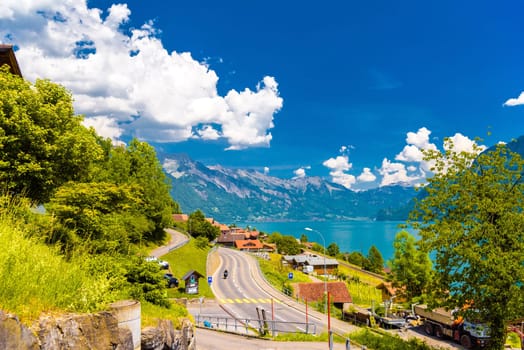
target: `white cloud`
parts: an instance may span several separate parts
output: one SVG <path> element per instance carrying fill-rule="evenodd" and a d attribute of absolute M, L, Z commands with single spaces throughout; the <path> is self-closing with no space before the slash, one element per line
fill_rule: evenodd
<path fill-rule="evenodd" d="M 295 174 L 295 178 L 304 178 L 306 175 L 306 171 L 305 169 L 301 167 L 301 168 L 296 169 L 293 173 Z"/>
<path fill-rule="evenodd" d="M 511 106 L 523 105 L 524 103 L 524 91 L 516 98 L 510 98 L 506 101 L 505 101 L 503 105 L 513 107 Z"/>
<path fill-rule="evenodd" d="M 407 132 L 406 142 L 407 144 L 404 148 L 400 153 L 396 155 L 395 160 L 399 161 L 408 162 L 423 162 L 423 155 L 422 150 L 429 149 L 436 150 L 437 148 L 435 144 L 429 142 L 429 136 L 432 132 L 425 127 L 421 127 L 416 133 L 412 132 Z"/>
<path fill-rule="evenodd" d="M 194 138 L 209 140 L 224 138 L 232 150 L 253 147 L 268 147 L 272 137 L 270 130 L 274 127 L 273 118 L 283 105 L 283 100 L 279 95 L 277 82 L 273 77 L 265 76 L 254 91 L 247 88 L 239 92 L 231 89 L 224 97 L 217 94 L 218 75 L 204 62 L 198 62 L 187 52 L 168 52 L 163 46 L 153 22 L 144 23 L 140 28 L 125 28 L 132 13 L 126 4 L 112 5 L 104 18 L 102 10 L 88 7 L 85 0 L 3 0 L 0 5 L 0 41 L 15 44 L 19 49 L 16 53 L 24 75 L 27 79 L 48 78 L 63 85 L 73 93 L 76 112 L 87 116 L 86 122 L 95 127 L 99 133 L 114 131 L 109 137 L 116 139 L 126 132 L 148 141 L 165 142 L 176 142 Z"/>
<path fill-rule="evenodd" d="M 220 138 L 220 132 L 214 128 L 210 125 L 204 125 L 204 126 L 197 130 L 196 133 L 198 137 L 203 139 L 204 140 L 216 140 Z"/>
<path fill-rule="evenodd" d="M 485 150 L 486 146 L 482 145 L 478 145 L 475 141 L 468 138 L 460 133 L 456 133 L 455 135 L 449 138 L 451 141 L 453 146 L 452 149 L 456 152 L 479 153 Z M 443 149 L 447 150 L 447 145 L 445 144 Z M 479 149 L 475 150 L 474 146 L 480 147 Z"/>
<path fill-rule="evenodd" d="M 371 172 L 371 169 L 366 167 L 367 168 L 364 168 L 361 174 L 357 177 L 357 181 L 360 182 L 372 182 L 376 180 L 376 176 Z"/>
<path fill-rule="evenodd" d="M 115 143 L 117 143 L 118 139 L 121 135 L 123 131 L 117 124 L 114 119 L 102 116 L 98 116 L 100 117 L 95 117 L 84 120 L 83 123 L 86 127 L 93 127 L 97 132 L 101 136 L 105 138 L 109 138 Z"/>
<path fill-rule="evenodd" d="M 352 185 L 356 183 L 356 179 L 354 175 L 349 174 L 345 173 L 353 167 L 346 155 L 342 155 L 335 158 L 331 158 L 323 162 L 324 166 L 330 169 L 330 174 L 333 182 L 341 185 L 349 189 L 350 189 Z"/>
<path fill-rule="evenodd" d="M 379 172 L 382 176 L 380 186 L 386 186 L 398 184 L 413 185 L 418 182 L 424 180 L 424 173 L 412 175 L 408 174 L 405 164 L 399 163 L 395 163 L 390 161 L 385 157 L 379 170 Z"/>

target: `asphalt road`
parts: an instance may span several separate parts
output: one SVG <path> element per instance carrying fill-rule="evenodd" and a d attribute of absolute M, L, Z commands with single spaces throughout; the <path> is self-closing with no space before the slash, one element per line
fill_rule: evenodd
<path fill-rule="evenodd" d="M 230 350 L 234 349 L 251 350 L 328 350 L 329 346 L 327 342 L 281 342 L 266 340 L 219 332 L 197 328 L 195 332 L 196 338 L 196 346 L 197 350 Z M 342 350 L 346 349 L 345 344 L 335 343 L 333 347 L 334 350 Z"/>
<path fill-rule="evenodd" d="M 306 317 L 305 313 L 290 306 L 282 296 L 271 294 L 260 284 L 261 274 L 253 257 L 245 253 L 233 249 L 219 248 L 218 252 L 221 258 L 222 264 L 213 277 L 212 289 L 222 308 L 235 318 L 242 320 L 246 319 L 257 320 L 262 316 L 263 309 L 267 319 L 275 327 L 269 326 L 278 333 L 285 332 L 307 332 L 311 334 L 327 331 L 321 321 L 309 315 L 307 319 L 308 323 L 306 328 Z M 227 279 L 223 279 L 223 272 L 226 268 L 230 272 Z"/>
<path fill-rule="evenodd" d="M 169 234 L 170 240 L 168 244 L 163 246 L 158 247 L 152 251 L 151 251 L 150 255 L 158 258 L 168 253 L 172 250 L 183 245 L 189 241 L 189 238 L 184 234 L 180 232 L 173 229 L 168 228 L 164 230 Z"/>

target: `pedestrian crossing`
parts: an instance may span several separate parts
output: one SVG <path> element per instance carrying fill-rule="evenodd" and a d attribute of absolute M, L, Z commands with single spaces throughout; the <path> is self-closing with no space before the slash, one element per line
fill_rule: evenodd
<path fill-rule="evenodd" d="M 219 299 L 220 303 L 225 304 L 269 304 L 273 303 L 271 298 L 221 298 L 222 299 Z M 273 299 L 274 303 L 282 304 L 281 300 Z"/>

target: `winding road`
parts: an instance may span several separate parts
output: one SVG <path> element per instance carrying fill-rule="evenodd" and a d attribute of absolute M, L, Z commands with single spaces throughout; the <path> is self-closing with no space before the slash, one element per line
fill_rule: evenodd
<path fill-rule="evenodd" d="M 243 252 L 226 248 L 219 248 L 218 253 L 221 259 L 221 266 L 213 276 L 212 288 L 217 300 L 230 315 L 241 320 L 245 319 L 258 320 L 263 309 L 266 315 L 266 320 L 274 322 L 276 332 L 306 332 L 312 334 L 318 334 L 327 331 L 326 316 L 309 309 L 307 317 L 305 306 L 296 302 L 292 299 L 275 290 L 263 277 L 256 259 L 252 256 Z M 229 277 L 225 280 L 222 273 L 226 268 L 229 272 Z"/>

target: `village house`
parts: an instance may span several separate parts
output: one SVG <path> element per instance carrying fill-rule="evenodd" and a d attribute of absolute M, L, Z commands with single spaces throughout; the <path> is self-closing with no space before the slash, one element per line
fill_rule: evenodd
<path fill-rule="evenodd" d="M 235 243 L 235 247 L 240 250 L 242 251 L 257 252 L 273 252 L 275 248 L 272 244 L 267 244 L 256 239 L 252 239 L 248 240 L 236 240 Z"/>
<path fill-rule="evenodd" d="M 21 71 L 16 58 L 13 48 L 13 46 L 11 45 L 0 44 L 0 67 L 5 64 L 7 64 L 10 68 L 10 72 L 13 74 L 17 75 L 22 76 Z"/>
<path fill-rule="evenodd" d="M 297 283 L 293 285 L 294 289 L 294 297 L 307 302 L 314 301 L 319 301 L 323 300 L 326 287 L 329 294 L 330 294 L 330 300 L 337 308 L 342 309 L 345 303 L 352 303 L 352 299 L 345 283 L 343 282 L 330 282 L 325 284 L 324 282 L 315 282 L 313 283 Z"/>
<path fill-rule="evenodd" d="M 336 259 L 320 256 L 313 254 L 300 254 L 298 255 L 284 255 L 282 259 L 284 263 L 289 265 L 298 270 L 305 271 L 309 271 L 317 274 L 318 275 L 322 275 L 326 274 L 330 275 L 335 273 L 338 268 L 339 263 Z M 307 266 L 311 268 L 307 268 Z"/>

